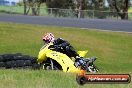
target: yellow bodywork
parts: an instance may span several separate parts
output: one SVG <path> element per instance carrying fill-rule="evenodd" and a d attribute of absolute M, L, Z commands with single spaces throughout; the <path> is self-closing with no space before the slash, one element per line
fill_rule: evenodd
<path fill-rule="evenodd" d="M 37 61 L 38 61 L 39 64 L 43 63 L 45 61 L 49 58 L 50 58 L 56 61 L 62 66 L 62 70 L 65 72 L 80 72 L 80 69 L 75 67 L 74 64 L 74 62 L 70 59 L 72 58 L 70 58 L 65 54 L 59 52 L 53 51 L 47 48 L 51 45 L 53 44 L 51 43 L 47 45 L 42 49 L 40 50 Z M 78 54 L 82 57 L 84 57 L 88 51 L 78 51 Z"/>

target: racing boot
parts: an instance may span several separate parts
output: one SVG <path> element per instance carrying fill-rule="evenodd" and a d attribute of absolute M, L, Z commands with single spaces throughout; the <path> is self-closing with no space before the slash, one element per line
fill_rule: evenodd
<path fill-rule="evenodd" d="M 88 59 L 89 64 L 90 63 L 94 62 L 94 61 L 98 58 L 94 56 Z"/>

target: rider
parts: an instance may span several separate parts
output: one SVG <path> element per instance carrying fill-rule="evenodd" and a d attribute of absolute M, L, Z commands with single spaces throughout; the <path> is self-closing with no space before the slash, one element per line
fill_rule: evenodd
<path fill-rule="evenodd" d="M 81 66 L 85 67 L 85 63 L 86 64 L 83 58 L 79 56 L 79 55 L 75 50 L 70 44 L 69 42 L 61 38 L 59 38 L 55 40 L 54 35 L 51 33 L 45 33 L 47 34 L 43 35 L 43 40 L 45 44 L 48 44 L 52 42 L 54 47 L 58 49 L 55 49 L 60 52 L 64 53 L 70 57 L 74 57 L 75 59 L 75 66 L 77 67 L 81 65 Z"/>

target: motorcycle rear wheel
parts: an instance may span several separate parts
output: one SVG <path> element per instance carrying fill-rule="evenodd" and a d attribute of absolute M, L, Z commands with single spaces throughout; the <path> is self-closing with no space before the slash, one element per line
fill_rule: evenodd
<path fill-rule="evenodd" d="M 87 67 L 89 68 L 87 68 L 89 72 L 95 73 L 99 71 L 97 67 L 94 65 L 90 66 Z"/>

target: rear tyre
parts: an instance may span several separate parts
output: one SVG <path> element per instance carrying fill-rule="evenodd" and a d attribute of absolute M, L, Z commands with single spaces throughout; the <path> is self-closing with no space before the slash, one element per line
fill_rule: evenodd
<path fill-rule="evenodd" d="M 95 73 L 99 71 L 97 67 L 93 64 L 93 65 L 88 66 L 88 68 L 87 68 L 89 72 Z"/>
<path fill-rule="evenodd" d="M 76 79 L 77 83 L 81 85 L 84 85 L 86 83 L 87 79 L 83 76 L 77 76 Z"/>

